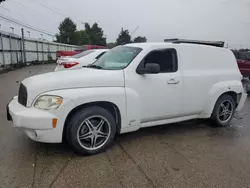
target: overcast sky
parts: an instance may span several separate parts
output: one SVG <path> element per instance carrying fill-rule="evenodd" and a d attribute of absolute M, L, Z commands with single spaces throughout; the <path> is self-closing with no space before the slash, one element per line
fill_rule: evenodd
<path fill-rule="evenodd" d="M 132 37 L 135 37 L 139 35 L 147 37 L 149 42 L 162 42 L 164 38 L 171 38 L 175 37 L 192 39 L 215 40 L 224 40 L 230 47 L 235 48 L 246 47 L 250 48 L 250 0 L 125 0 L 34 0 L 8 0 L 0 5 L 0 13 L 36 27 L 54 33 L 58 32 L 58 26 L 65 16 L 71 17 L 76 24 L 78 29 L 84 29 L 84 25 L 80 22 L 89 22 L 90 24 L 97 22 L 103 29 L 109 43 L 116 40 L 118 34 L 122 27 L 132 32 L 138 25 L 139 27 Z M 5 22 L 0 19 L 1 29 L 6 31 L 10 31 L 10 27 L 15 27 L 15 33 L 20 33 L 20 26 Z M 30 29 L 31 37 L 39 37 L 40 34 Z M 54 11 L 52 11 L 42 5 L 46 5 Z M 46 37 L 51 40 L 51 37 Z"/>

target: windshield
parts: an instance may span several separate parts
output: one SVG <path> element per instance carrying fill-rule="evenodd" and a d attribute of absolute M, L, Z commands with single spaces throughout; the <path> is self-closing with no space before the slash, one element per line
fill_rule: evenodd
<path fill-rule="evenodd" d="M 120 46 L 115 48 L 114 48 L 106 53 L 96 61 L 93 65 L 100 67 L 102 69 L 116 70 L 120 70 L 123 69 L 129 65 L 132 61 L 142 50 L 141 48 L 134 47 Z"/>
<path fill-rule="evenodd" d="M 85 51 L 78 54 L 72 56 L 72 58 L 76 58 L 77 59 L 85 56 L 93 52 L 94 51 L 89 50 L 87 51 Z"/>

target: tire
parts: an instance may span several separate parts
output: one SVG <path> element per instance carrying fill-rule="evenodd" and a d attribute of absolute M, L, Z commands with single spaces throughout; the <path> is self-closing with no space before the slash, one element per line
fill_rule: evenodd
<path fill-rule="evenodd" d="M 222 95 L 217 101 L 214 108 L 212 113 L 211 118 L 216 124 L 217 126 L 221 126 L 224 127 L 229 125 L 232 119 L 235 112 L 236 104 L 233 98 L 229 95 L 225 95 L 227 94 L 223 95 Z M 223 109 L 225 112 L 227 113 L 223 113 Z M 227 108 L 228 106 L 228 110 L 226 110 Z M 223 120 L 224 118 L 224 122 Z"/>
<path fill-rule="evenodd" d="M 116 132 L 116 125 L 115 120 L 111 113 L 105 109 L 97 106 L 93 106 L 91 107 L 85 108 L 78 111 L 71 117 L 67 126 L 67 139 L 69 143 L 73 148 L 77 152 L 84 155 L 93 155 L 102 152 L 108 148 L 112 143 L 114 139 Z M 103 122 L 103 125 L 100 123 Z"/>

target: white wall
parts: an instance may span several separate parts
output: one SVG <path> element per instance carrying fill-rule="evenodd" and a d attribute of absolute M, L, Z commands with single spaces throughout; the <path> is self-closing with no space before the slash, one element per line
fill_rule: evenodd
<path fill-rule="evenodd" d="M 43 60 L 46 61 L 48 60 L 48 56 L 51 56 L 54 61 L 56 58 L 56 51 L 61 50 L 69 50 L 69 51 L 77 49 L 78 46 L 71 45 L 38 40 L 25 38 L 22 40 L 21 36 L 10 33 L 5 33 L 7 32 L 0 31 L 0 66 L 5 64 L 6 65 L 16 64 L 18 62 L 23 62 L 22 53 L 23 55 L 23 40 L 25 44 L 26 58 L 26 62 L 33 61 L 39 61 L 40 64 Z"/>

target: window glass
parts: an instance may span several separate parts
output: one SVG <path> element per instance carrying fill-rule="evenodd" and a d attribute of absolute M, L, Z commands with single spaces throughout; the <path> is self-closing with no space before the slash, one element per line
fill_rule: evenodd
<path fill-rule="evenodd" d="M 129 65 L 132 61 L 142 50 L 141 48 L 124 46 L 118 46 L 109 51 L 99 58 L 93 65 L 95 65 L 101 68 L 102 69 L 118 70 L 123 69 Z"/>
<path fill-rule="evenodd" d="M 83 57 L 93 52 L 94 51 L 89 50 L 82 52 L 71 57 L 74 58 L 78 59 Z"/>
<path fill-rule="evenodd" d="M 148 63 L 152 63 L 159 64 L 160 68 L 160 72 L 173 72 L 177 71 L 177 59 L 176 55 L 175 50 L 171 49 L 166 49 L 168 50 L 156 50 L 149 53 L 143 61 L 144 65 L 144 66 Z"/>

